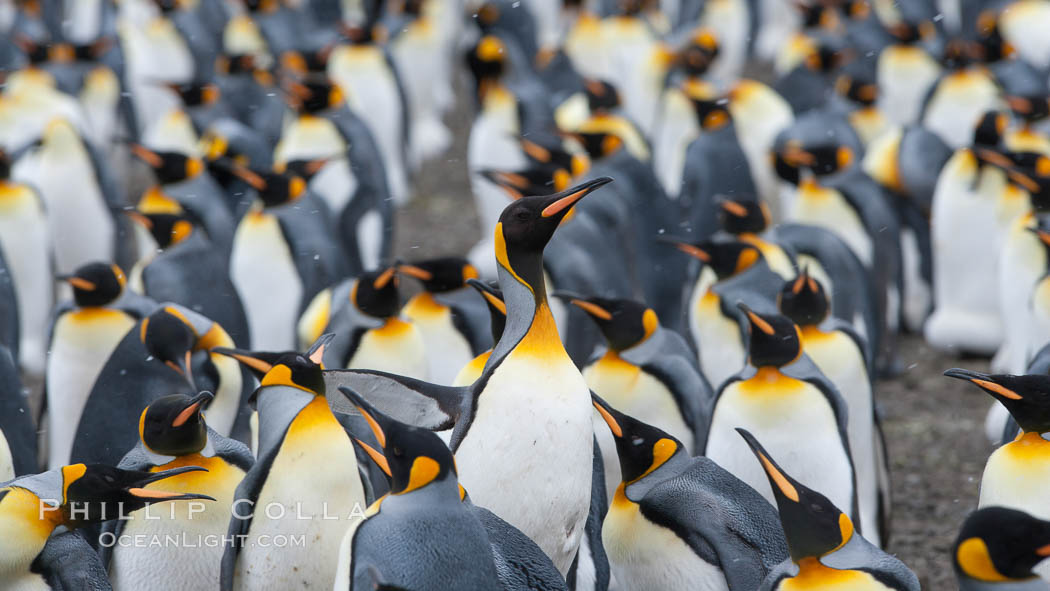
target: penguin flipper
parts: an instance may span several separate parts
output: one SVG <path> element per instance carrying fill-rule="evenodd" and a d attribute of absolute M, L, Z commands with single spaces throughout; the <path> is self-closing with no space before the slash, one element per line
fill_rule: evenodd
<path fill-rule="evenodd" d="M 71 531 L 51 536 L 40 553 L 31 564 L 31 571 L 42 575 L 50 589 L 60 591 L 76 591 L 81 590 L 106 591 L 111 589 L 106 570 L 99 557 L 80 533 Z"/>
<path fill-rule="evenodd" d="M 591 497 L 591 502 L 585 526 L 584 536 L 567 578 L 567 583 L 572 591 L 608 591 L 611 577 L 611 569 L 602 539 L 602 526 L 608 510 L 608 500 L 606 496 L 605 485 L 604 464 L 600 447 L 595 436 L 593 440 L 593 463 Z"/>
<path fill-rule="evenodd" d="M 762 579 L 789 555 L 778 512 L 756 491 L 707 458 L 697 456 L 690 467 L 678 475 L 655 485 L 638 504 L 644 517 L 673 531 L 704 560 L 721 568 L 731 591 L 756 589 Z"/>
<path fill-rule="evenodd" d="M 443 386 L 403 376 L 371 370 L 326 370 L 324 374 L 326 391 L 337 392 L 340 386 L 352 389 L 382 412 L 399 421 L 415 426 L 437 431 L 451 429 L 466 408 L 473 404 L 472 388 Z M 332 397 L 331 402 L 334 409 L 349 414 L 358 412 L 344 399 Z"/>
<path fill-rule="evenodd" d="M 904 591 L 919 591 L 920 587 L 917 576 L 901 561 L 879 549 L 859 535 L 853 535 L 847 543 L 841 548 L 820 558 L 820 562 L 826 566 L 841 570 L 863 570 L 879 581 L 892 589 Z"/>
<path fill-rule="evenodd" d="M 0 438 L 5 438 L 11 454 L 15 476 L 38 473 L 37 454 L 37 429 L 26 397 L 22 394 L 23 390 L 16 363 L 12 354 L 6 347 L 0 344 Z"/>
<path fill-rule="evenodd" d="M 526 589 L 540 591 L 569 591 L 566 583 L 547 555 L 529 538 L 523 533 L 485 508 L 471 504 L 471 509 L 479 520 L 487 533 L 499 580 L 505 589 Z"/>

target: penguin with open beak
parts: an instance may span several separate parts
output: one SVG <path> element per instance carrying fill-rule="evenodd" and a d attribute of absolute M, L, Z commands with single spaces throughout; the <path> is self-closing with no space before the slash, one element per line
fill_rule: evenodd
<path fill-rule="evenodd" d="M 119 518 L 148 505 L 170 501 L 205 501 L 213 499 L 203 494 L 163 490 L 163 485 L 150 486 L 187 473 L 205 471 L 202 467 L 190 466 L 157 472 L 126 470 L 99 464 L 73 464 L 6 482 L 0 489 L 0 524 L 19 533 L 6 538 L 5 551 L 0 559 L 0 585 L 14 589 L 27 584 L 39 589 L 105 588 L 109 586 L 106 570 L 87 540 L 77 532 L 53 533 L 60 527 L 73 529 Z"/>
<path fill-rule="evenodd" d="M 918 578 L 902 562 L 877 548 L 858 533 L 848 515 L 821 493 L 802 484 L 782 468 L 749 431 L 738 428 L 737 430 L 757 459 L 772 489 L 789 550 L 790 557 L 768 575 L 760 588 L 769 591 L 785 591 L 804 581 L 821 589 L 843 591 L 862 588 L 901 591 L 920 591 Z"/>

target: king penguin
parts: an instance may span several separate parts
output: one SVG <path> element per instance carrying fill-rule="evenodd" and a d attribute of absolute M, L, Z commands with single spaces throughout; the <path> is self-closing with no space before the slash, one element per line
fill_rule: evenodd
<path fill-rule="evenodd" d="M 698 588 L 737 591 L 756 589 L 764 577 L 787 556 L 787 547 L 772 506 L 753 489 L 711 460 L 702 456 L 692 457 L 683 443 L 664 431 L 619 412 L 595 395 L 592 404 L 613 437 L 622 475 L 602 528 L 602 537 L 615 580 L 626 589 L 657 589 L 669 591 L 684 591 Z"/>
<path fill-rule="evenodd" d="M 997 589 L 1021 591 L 1035 591 L 1045 589 L 1048 584 L 1034 572 L 1036 566 L 1050 556 L 1050 522 L 1032 516 L 1024 512 L 1004 507 L 986 507 L 971 513 L 963 524 L 952 550 L 953 565 L 960 591 L 993 591 Z"/>
<path fill-rule="evenodd" d="M 597 351 L 583 371 L 583 376 L 591 390 L 600 396 L 613 408 L 665 431 L 684 444 L 686 453 L 693 454 L 707 427 L 709 406 L 713 398 L 711 387 L 700 372 L 696 357 L 684 339 L 676 333 L 661 326 L 655 312 L 637 301 L 583 296 L 555 292 L 555 296 L 565 299 L 585 312 L 598 326 L 606 340 L 606 347 Z M 605 429 L 598 424 L 600 416 L 595 416 L 595 431 L 602 446 L 608 497 L 612 496 L 620 477 L 613 440 L 603 437 Z"/>
<path fill-rule="evenodd" d="M 230 517 L 228 535 L 239 536 L 233 545 L 226 548 L 222 561 L 220 588 L 225 591 L 276 586 L 286 588 L 302 585 L 311 588 L 327 588 L 333 586 L 339 561 L 339 548 L 343 536 L 354 520 L 361 519 L 366 500 L 353 443 L 330 409 L 321 363 L 327 339 L 323 339 L 306 355 L 295 353 L 283 354 L 271 364 L 236 353 L 245 363 L 262 366 L 267 371 L 253 397 L 258 414 L 259 447 L 256 461 L 234 493 L 234 505 L 243 507 Z M 277 555 L 259 543 L 275 535 L 303 535 L 311 543 L 285 548 Z M 295 507 L 295 511 L 273 511 L 274 506 Z"/>
<path fill-rule="evenodd" d="M 87 541 L 76 532 L 53 534 L 58 527 L 71 529 L 108 520 L 155 503 L 178 500 L 210 500 L 208 496 L 194 493 L 178 493 L 144 487 L 189 472 L 203 471 L 198 467 L 184 467 L 160 472 L 130 471 L 97 464 L 73 464 L 6 482 L 0 489 L 0 529 L 11 534 L 3 536 L 0 557 L 0 585 L 5 589 L 29 590 L 110 589 L 105 568 Z"/>
<path fill-rule="evenodd" d="M 377 450 L 357 439 L 358 444 L 391 477 L 390 491 L 369 507 L 366 518 L 351 525 L 342 542 L 335 589 L 366 589 L 371 568 L 383 573 L 386 582 L 414 589 L 470 588 L 480 591 L 496 591 L 502 589 L 487 541 L 487 536 L 480 520 L 463 501 L 466 492 L 458 482 L 453 454 L 436 435 L 428 430 L 397 423 L 373 408 L 345 387 L 343 392 L 365 417 L 382 449 Z"/>
<path fill-rule="evenodd" d="M 427 345 L 424 335 L 415 324 L 402 318 L 398 271 L 396 265 L 364 273 L 359 277 L 343 281 L 319 293 L 304 312 L 298 323 L 298 334 L 301 346 L 313 342 L 323 334 L 334 333 L 335 337 L 325 349 L 325 365 L 332 368 L 371 369 L 421 379 L 428 378 Z"/>
<path fill-rule="evenodd" d="M 126 279 L 123 271 L 115 265 L 104 263 L 92 263 L 79 268 L 71 275 L 62 278 L 73 287 L 74 306 L 56 315 L 51 333 L 49 358 L 46 375 L 46 402 L 48 410 L 48 466 L 53 469 L 69 463 L 75 434 L 88 398 L 98 376 L 120 342 L 135 325 L 138 318 L 114 305 L 125 290 Z"/>
<path fill-rule="evenodd" d="M 568 572 L 577 555 L 591 503 L 591 485 L 594 468 L 594 447 L 588 386 L 562 346 L 547 299 L 542 269 L 543 249 L 568 211 L 582 198 L 612 180 L 605 176 L 548 196 L 523 197 L 506 207 L 495 230 L 494 240 L 501 287 L 508 311 L 506 327 L 479 380 L 464 388 L 443 387 L 389 374 L 356 371 L 332 372 L 333 382 L 352 388 L 393 418 L 438 431 L 454 426 L 450 443 L 460 469 L 460 480 L 477 502 L 526 534 L 542 548 L 562 574 Z M 506 495 L 503 485 L 510 478 L 518 484 L 518 495 Z"/>
<path fill-rule="evenodd" d="M 955 368 L 945 371 L 946 376 L 969 381 L 1003 404 L 1020 427 L 1022 433 L 1014 440 L 996 449 L 987 460 L 981 480 L 979 507 L 1001 506 L 1025 511 L 1041 519 L 1050 518 L 1050 511 L 1045 502 L 1046 483 L 1050 481 L 1050 442 L 1042 438 L 1042 433 L 1050 432 L 1050 376 L 1037 374 L 1016 376 L 996 374 L 992 375 Z"/>
<path fill-rule="evenodd" d="M 883 547 L 889 523 L 889 469 L 885 451 L 884 440 L 873 401 L 873 385 L 868 364 L 867 343 L 844 321 L 828 318 L 828 300 L 820 280 L 811 277 L 804 268 L 797 278 L 784 284 L 778 298 L 779 311 L 799 326 L 803 351 L 845 399 L 848 411 L 847 431 L 857 474 L 858 501 L 867 539 L 879 547 Z"/>
<path fill-rule="evenodd" d="M 735 236 L 737 240 L 750 244 L 759 250 L 769 267 L 786 280 L 794 276 L 795 261 L 789 251 L 775 242 L 761 236 L 773 224 L 769 207 L 759 200 L 743 198 L 735 200 L 724 196 L 719 202 L 720 209 L 719 216 L 721 229 L 726 232 Z"/>
<path fill-rule="evenodd" d="M 136 443 L 135 429 L 143 409 L 156 399 L 168 393 L 194 393 L 204 390 L 216 393 L 206 406 L 211 426 L 221 434 L 234 433 L 243 440 L 247 430 L 246 400 L 252 383 L 236 361 L 212 350 L 221 347 L 232 347 L 233 341 L 219 324 L 177 304 L 159 305 L 127 333 L 106 361 L 87 398 L 73 442 L 72 458 L 116 464 Z"/>
<path fill-rule="evenodd" d="M 846 401 L 803 352 L 801 332 L 791 320 L 778 314 L 759 314 L 740 303 L 749 327 L 748 366 L 722 386 L 714 404 L 704 454 L 757 490 L 772 503 L 777 495 L 765 481 L 765 476 L 735 432 L 740 427 L 754 430 L 769 442 L 776 442 L 794 452 L 788 457 L 794 472 L 835 499 L 836 505 L 847 507 L 852 515 L 857 515 L 856 479 L 848 441 Z"/>
<path fill-rule="evenodd" d="M 49 308 L 53 300 L 51 240 L 47 214 L 42 197 L 28 185 L 10 179 L 11 165 L 9 156 L 0 149 L 0 245 L 14 286 L 18 312 L 18 326 L 19 340 L 15 357 L 26 372 L 37 375 L 43 373 L 46 360 Z"/>
<path fill-rule="evenodd" d="M 918 578 L 902 562 L 878 549 L 856 531 L 851 518 L 826 496 L 802 484 L 781 468 L 752 434 L 743 429 L 737 429 L 756 457 L 772 488 L 791 557 L 774 569 L 758 588 L 762 591 L 787 591 L 797 589 L 819 589 L 823 591 L 920 591 Z M 806 454 L 805 459 L 814 462 L 813 457 Z"/>
<path fill-rule="evenodd" d="M 150 515 L 147 510 L 130 513 L 129 520 L 111 522 L 103 529 L 118 537 L 124 535 L 137 539 L 151 539 L 155 537 L 180 536 L 191 543 L 169 547 L 146 545 L 127 545 L 103 546 L 102 553 L 114 591 L 150 588 L 160 591 L 183 589 L 200 591 L 217 588 L 223 549 L 221 544 L 207 544 L 204 540 L 225 535 L 231 513 L 234 490 L 255 461 L 245 444 L 221 436 L 206 425 L 203 406 L 213 396 L 208 391 L 194 396 L 175 394 L 159 398 L 142 411 L 139 426 L 139 444 L 122 459 L 118 467 L 127 470 L 154 472 L 195 465 L 206 470 L 166 479 L 163 486 L 166 490 L 177 493 L 196 492 L 214 498 L 212 503 L 181 505 L 177 511 Z M 149 485 L 147 491 L 157 487 Z"/>
<path fill-rule="evenodd" d="M 411 298 L 403 307 L 401 313 L 406 319 L 417 327 L 423 338 L 430 381 L 441 384 L 452 384 L 459 370 L 485 349 L 484 343 L 489 333 L 488 314 L 466 282 L 479 276 L 478 270 L 465 259 L 458 257 L 447 257 L 398 265 L 399 272 L 422 281 L 423 291 Z"/>

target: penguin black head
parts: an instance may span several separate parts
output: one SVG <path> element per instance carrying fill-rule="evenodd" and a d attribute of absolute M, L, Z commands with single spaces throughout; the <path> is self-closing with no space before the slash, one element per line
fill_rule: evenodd
<path fill-rule="evenodd" d="M 478 173 L 488 180 L 500 186 L 511 199 L 517 200 L 527 195 L 531 196 L 548 194 L 552 191 L 564 190 L 570 181 L 567 173 L 558 178 L 558 171 L 549 166 L 538 166 L 525 170 L 512 172 L 489 170 L 482 170 Z"/>
<path fill-rule="evenodd" d="M 148 230 L 160 249 L 166 249 L 183 241 L 191 235 L 194 229 L 193 222 L 183 213 L 144 213 L 137 211 L 131 211 L 127 214 L 135 221 Z"/>
<path fill-rule="evenodd" d="M 1034 123 L 1042 120 L 1050 116 L 1050 99 L 1046 96 L 1030 96 L 1008 95 L 1004 98 L 1013 114 L 1028 123 Z"/>
<path fill-rule="evenodd" d="M 696 243 L 690 243 L 683 240 L 661 237 L 660 240 L 674 244 L 677 249 L 695 258 L 708 267 L 715 273 L 718 280 L 726 279 L 746 270 L 762 259 L 761 254 L 757 247 L 741 241 L 717 241 L 707 240 Z"/>
<path fill-rule="evenodd" d="M 324 76 L 313 75 L 300 80 L 285 79 L 282 83 L 288 104 L 299 113 L 308 114 L 316 114 L 332 109 L 338 109 L 344 105 L 346 99 L 340 87 Z"/>
<path fill-rule="evenodd" d="M 230 168 L 232 173 L 256 190 L 259 197 L 265 207 L 275 207 L 296 201 L 305 194 L 307 187 L 306 181 L 300 176 L 287 172 L 283 173 L 268 171 L 261 171 L 234 164 Z"/>
<path fill-rule="evenodd" d="M 678 60 L 686 74 L 690 76 L 701 76 L 706 73 L 711 64 L 719 55 L 720 47 L 716 34 L 711 29 L 701 28 L 694 34 L 687 45 L 679 53 Z"/>
<path fill-rule="evenodd" d="M 936 25 L 933 21 L 927 20 L 911 20 L 901 19 L 901 20 L 885 28 L 896 40 L 899 44 L 913 44 L 934 39 L 938 33 Z"/>
<path fill-rule="evenodd" d="M 125 273 L 115 264 L 97 262 L 81 266 L 72 274 L 58 277 L 71 285 L 73 289 L 74 301 L 78 307 L 97 307 L 109 305 L 118 299 L 123 293 L 126 283 Z"/>
<path fill-rule="evenodd" d="M 220 89 L 216 84 L 208 82 L 192 82 L 182 84 L 170 83 L 165 86 L 177 94 L 184 105 L 190 107 L 208 106 L 217 103 L 220 97 Z"/>
<path fill-rule="evenodd" d="M 315 75 L 322 75 L 326 73 L 328 61 L 332 48 L 330 45 L 316 51 L 302 51 L 290 50 L 283 52 L 280 58 L 281 67 L 285 70 L 300 76 Z"/>
<path fill-rule="evenodd" d="M 323 359 L 326 348 L 334 338 L 334 334 L 328 333 L 319 337 L 305 354 L 294 351 L 274 352 L 251 351 L 222 347 L 212 348 L 211 352 L 233 358 L 249 369 L 262 385 L 284 385 L 293 387 L 324 396 L 326 391 L 323 375 Z"/>
<path fill-rule="evenodd" d="M 996 147 L 1001 142 L 1003 134 L 1008 124 L 1008 119 L 1004 113 L 997 111 L 988 111 L 981 116 L 975 128 L 973 143 L 976 146 Z"/>
<path fill-rule="evenodd" d="M 563 138 L 559 136 L 546 137 L 539 134 L 530 134 L 529 138 L 522 136 L 519 141 L 522 151 L 530 162 L 544 169 L 553 169 L 551 176 L 555 181 L 556 191 L 567 189 L 571 179 L 580 177 L 590 169 L 590 161 L 586 154 L 579 151 L 570 149 Z M 565 175 L 564 186 L 559 186 L 561 182 L 558 177 L 562 171 Z"/>
<path fill-rule="evenodd" d="M 632 300 L 595 297 L 588 298 L 564 292 L 556 292 L 554 296 L 565 299 L 588 314 L 591 319 L 595 321 L 605 338 L 610 349 L 618 352 L 632 347 L 649 338 L 659 327 L 659 320 L 655 312 L 643 304 Z"/>
<path fill-rule="evenodd" d="M 797 169 L 802 168 L 809 169 L 815 175 L 819 176 L 830 175 L 848 168 L 854 164 L 855 154 L 849 146 L 835 143 L 812 146 L 804 148 L 789 141 L 781 154 L 784 161 L 789 165 Z"/>
<path fill-rule="evenodd" d="M 204 170 L 204 164 L 200 159 L 187 156 L 177 152 L 159 152 L 151 150 L 139 144 L 131 144 L 130 148 L 133 154 L 151 167 L 159 184 L 164 185 L 178 182 L 195 177 Z"/>
<path fill-rule="evenodd" d="M 629 484 L 638 480 L 663 465 L 677 453 L 685 453 L 685 449 L 681 442 L 660 429 L 637 420 L 618 411 L 592 392 L 592 404 L 608 426 L 615 440 L 620 464 L 623 483 Z"/>
<path fill-rule="evenodd" d="M 439 293 L 457 290 L 466 286 L 466 282 L 470 279 L 477 279 L 479 274 L 476 268 L 467 260 L 461 257 L 443 257 L 407 264 L 398 264 L 397 268 L 399 272 L 417 279 L 422 282 L 424 290 L 431 293 Z"/>
<path fill-rule="evenodd" d="M 584 81 L 584 91 L 588 102 L 589 110 L 593 113 L 609 112 L 621 107 L 621 101 L 619 93 L 615 86 L 609 82 L 604 80 L 590 79 Z"/>
<path fill-rule="evenodd" d="M 588 131 L 590 132 L 577 131 L 570 135 L 577 140 L 583 148 L 586 153 L 589 160 L 599 160 L 615 153 L 620 150 L 623 145 L 623 140 L 616 134 L 604 131 Z"/>
<path fill-rule="evenodd" d="M 957 368 L 953 368 L 944 372 L 945 376 L 968 381 L 977 386 L 1004 405 L 1024 432 L 1038 434 L 1050 432 L 1050 376 L 1041 374 L 1019 375 L 988 374 Z"/>
<path fill-rule="evenodd" d="M 507 314 L 506 305 L 503 299 L 502 291 L 497 287 L 476 279 L 468 279 L 467 284 L 478 292 L 485 301 L 490 314 L 490 320 L 491 332 L 493 339 L 493 343 L 499 342 L 505 327 Z"/>
<path fill-rule="evenodd" d="M 953 562 L 957 574 L 979 581 L 994 583 L 1035 579 L 1037 575 L 1031 571 L 1036 565 L 1050 556 L 1050 522 L 1036 518 L 1024 512 L 1004 507 L 986 507 L 971 513 L 964 523 L 953 547 Z"/>
<path fill-rule="evenodd" d="M 822 74 L 828 74 L 834 72 L 850 61 L 852 57 L 852 52 L 842 44 L 842 40 L 836 35 L 815 35 L 813 48 L 804 59 L 803 65 L 809 70 Z"/>
<path fill-rule="evenodd" d="M 752 366 L 759 367 L 781 367 L 796 361 L 802 353 L 800 332 L 795 323 L 785 316 L 778 314 L 758 314 L 741 302 L 736 305 L 744 314 L 748 323 L 749 333 L 749 359 Z"/>
<path fill-rule="evenodd" d="M 5 150 L 0 149 L 0 181 L 5 181 L 10 178 L 11 166 L 11 161 L 9 156 Z"/>
<path fill-rule="evenodd" d="M 681 89 L 690 100 L 693 105 L 699 124 L 704 131 L 711 131 L 720 129 L 731 122 L 729 110 L 729 98 L 720 95 L 716 87 L 709 82 L 691 79 L 682 84 Z"/>
<path fill-rule="evenodd" d="M 369 425 L 374 436 L 382 449 L 381 453 L 359 439 L 354 440 L 390 478 L 390 495 L 402 495 L 420 489 L 434 482 L 445 480 L 449 475 L 456 476 L 456 470 L 452 452 L 436 434 L 429 430 L 408 425 L 395 420 L 378 411 L 354 391 L 346 387 L 339 387 L 340 391 L 358 410 Z"/>
<path fill-rule="evenodd" d="M 142 321 L 139 330 L 139 337 L 149 355 L 183 376 L 196 392 L 193 379 L 191 358 L 197 341 L 197 336 L 192 326 L 178 310 L 169 306 L 156 311 Z"/>
<path fill-rule="evenodd" d="M 493 35 L 485 35 L 469 51 L 466 58 L 467 64 L 475 79 L 477 96 L 482 101 L 493 84 L 500 79 L 505 70 L 506 48 L 503 42 L 497 37 Z"/>
<path fill-rule="evenodd" d="M 390 318 L 396 316 L 400 309 L 400 300 L 398 270 L 396 266 L 384 269 L 366 272 L 360 275 L 351 290 L 350 297 L 351 303 L 365 314 L 378 318 Z"/>
<path fill-rule="evenodd" d="M 315 175 L 319 173 L 330 160 L 327 158 L 307 159 L 298 159 L 290 161 L 286 163 L 276 165 L 274 169 L 281 173 L 289 173 L 300 178 L 309 183 Z"/>
<path fill-rule="evenodd" d="M 873 78 L 865 71 L 861 71 L 859 66 L 852 69 L 848 69 L 836 79 L 835 89 L 837 94 L 863 107 L 872 107 L 878 99 L 878 86 Z"/>
<path fill-rule="evenodd" d="M 829 312 L 828 298 L 820 282 L 808 274 L 808 270 L 804 269 L 795 279 L 784 282 L 778 298 L 778 305 L 780 312 L 798 326 L 812 326 L 819 325 L 827 316 Z"/>
<path fill-rule="evenodd" d="M 65 493 L 63 508 L 70 517 L 68 525 L 74 527 L 116 518 L 154 503 L 177 500 L 215 500 L 209 496 L 201 494 L 167 492 L 145 486 L 185 473 L 207 471 L 204 467 L 189 466 L 156 472 L 126 470 L 99 464 L 73 464 L 61 468 Z"/>
<path fill-rule="evenodd" d="M 768 208 L 762 203 L 756 199 L 749 199 L 733 200 L 727 197 L 717 197 L 720 206 L 719 219 L 722 230 L 734 235 L 745 234 L 757 234 L 763 232 L 769 226 L 771 218 Z"/>
<path fill-rule="evenodd" d="M 782 470 L 751 433 L 739 427 L 738 431 L 756 456 L 768 478 L 773 492 L 792 561 L 797 564 L 806 559 L 818 559 L 844 546 L 853 537 L 854 527 L 850 518 L 823 495 L 804 486 Z"/>
<path fill-rule="evenodd" d="M 211 392 L 203 392 L 193 397 L 183 394 L 175 394 L 159 398 L 144 409 L 140 417 L 139 428 L 140 439 L 148 449 L 158 454 L 172 456 L 180 456 L 200 452 L 207 444 L 207 427 L 201 410 L 215 397 Z"/>
<path fill-rule="evenodd" d="M 599 177 L 553 195 L 524 197 L 509 204 L 502 212 L 495 230 L 495 247 L 497 263 L 512 273 L 529 286 L 542 286 L 542 253 L 561 221 L 575 204 L 591 192 L 612 181 L 610 177 Z M 534 293 L 540 293 L 534 288 Z"/>
<path fill-rule="evenodd" d="M 222 55 L 216 58 L 214 67 L 217 74 L 241 77 L 251 76 L 257 83 L 263 86 L 273 86 L 273 77 L 270 72 L 259 68 L 257 64 L 255 55 L 248 53 L 243 54 L 238 54 Z"/>

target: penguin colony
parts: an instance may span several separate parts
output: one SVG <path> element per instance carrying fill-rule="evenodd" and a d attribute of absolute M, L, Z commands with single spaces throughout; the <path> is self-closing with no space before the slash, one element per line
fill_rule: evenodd
<path fill-rule="evenodd" d="M 993 397 L 986 427 L 997 448 L 986 461 L 978 508 L 962 523 L 950 556 L 961 590 L 1050 588 L 1050 217 L 1050 0 L 390 0 L 6 0 L 0 6 L 0 474 L 0 590 L 394 589 L 403 590 L 919 590 L 917 576 L 890 553 L 890 472 L 879 420 L 878 379 L 898 373 L 897 340 L 910 331 L 949 353 L 993 356 L 993 375 L 953 367 L 944 373 Z M 422 165 L 447 151 L 458 76 L 474 109 L 465 159 L 483 238 L 463 257 L 393 258 L 394 221 Z M 21 384 L 43 382 L 43 396 L 30 399 Z M 751 66 L 765 66 L 763 82 L 744 76 Z"/>

